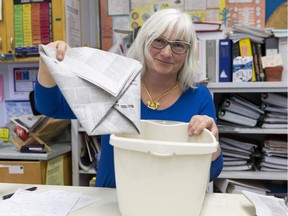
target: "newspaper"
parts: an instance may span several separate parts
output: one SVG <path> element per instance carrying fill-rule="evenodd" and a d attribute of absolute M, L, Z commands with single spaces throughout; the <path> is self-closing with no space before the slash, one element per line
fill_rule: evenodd
<path fill-rule="evenodd" d="M 88 135 L 94 135 L 118 133 L 139 133 L 140 127 L 140 71 L 142 66 L 138 61 L 112 53 L 96 49 L 86 47 L 70 48 L 66 51 L 64 60 L 60 61 L 56 60 L 56 48 L 40 45 L 39 49 L 41 59 L 43 60 L 75 115 L 85 130 Z"/>
<path fill-rule="evenodd" d="M 259 216 L 283 216 L 287 215 L 288 209 L 285 203 L 284 199 L 277 198 L 273 196 L 267 196 L 243 190 L 242 193 L 255 205 L 256 211 L 256 215 Z"/>

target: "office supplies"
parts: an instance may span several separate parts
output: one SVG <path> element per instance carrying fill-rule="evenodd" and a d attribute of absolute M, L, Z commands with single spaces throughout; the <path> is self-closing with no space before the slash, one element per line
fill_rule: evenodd
<path fill-rule="evenodd" d="M 222 104 L 222 109 L 226 110 L 246 116 L 254 119 L 258 119 L 260 117 L 261 113 L 251 109 L 249 107 L 239 103 L 235 101 L 233 101 L 228 98 L 226 98 Z"/>
<path fill-rule="evenodd" d="M 197 22 L 193 22 L 193 25 L 196 32 L 213 32 L 222 31 L 221 28 L 221 23 L 209 22 L 205 22 L 195 21 Z"/>
<path fill-rule="evenodd" d="M 256 81 L 261 81 L 260 73 L 260 69 L 259 60 L 257 53 L 257 43 L 251 42 L 252 48 L 253 60 L 254 68 L 256 76 Z"/>
<path fill-rule="evenodd" d="M 218 66 L 218 54 L 219 40 L 215 39 L 209 39 L 211 40 L 206 40 L 206 65 L 207 77 L 210 82 L 215 82 L 216 80 L 216 74 L 218 74 L 218 70 L 217 72 Z"/>
<path fill-rule="evenodd" d="M 251 56 L 239 56 L 233 59 L 232 74 L 232 81 L 235 82 L 248 82 L 252 81 L 253 75 L 253 68 L 252 63 L 253 57 Z"/>
<path fill-rule="evenodd" d="M 258 61 L 260 76 L 260 81 L 265 81 L 265 72 L 263 68 L 262 61 L 262 55 L 263 57 L 262 50 L 262 45 L 260 43 L 256 43 L 256 50 Z"/>
<path fill-rule="evenodd" d="M 218 117 L 219 119 L 238 124 L 243 125 L 250 127 L 255 127 L 257 123 L 257 120 L 252 118 L 248 117 L 235 113 L 231 112 L 227 110 L 224 110 L 220 108 L 218 113 Z"/>
<path fill-rule="evenodd" d="M 249 38 L 243 38 L 239 40 L 239 42 L 240 52 L 241 56 L 253 56 L 252 51 L 251 39 Z M 252 80 L 250 81 L 256 81 L 256 75 L 255 71 L 253 67 L 254 67 L 254 64 L 252 64 Z"/>
<path fill-rule="evenodd" d="M 15 193 L 11 193 L 3 196 L 2 197 L 3 200 L 11 198 L 14 194 Z M 24 189 L 30 191 L 34 191 L 38 188 L 36 187 L 32 187 L 30 188 Z"/>
<path fill-rule="evenodd" d="M 278 54 L 278 38 L 274 37 L 267 37 L 269 38 L 265 38 L 265 56 L 275 55 Z"/>
<path fill-rule="evenodd" d="M 220 40 L 219 41 L 219 82 L 231 82 L 232 78 L 232 40 L 230 39 L 222 39 Z"/>

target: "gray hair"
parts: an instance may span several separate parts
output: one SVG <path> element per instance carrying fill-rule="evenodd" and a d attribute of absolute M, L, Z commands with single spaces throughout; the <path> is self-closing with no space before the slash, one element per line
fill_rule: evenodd
<path fill-rule="evenodd" d="M 187 14 L 176 9 L 165 9 L 157 12 L 152 15 L 143 25 L 140 29 L 135 40 L 132 45 L 128 50 L 127 57 L 135 59 L 142 63 L 143 67 L 141 73 L 142 77 L 144 75 L 146 70 L 145 57 L 152 59 L 151 55 L 149 51 L 149 47 L 154 39 L 160 36 L 165 32 L 169 38 L 173 33 L 179 39 L 187 41 L 192 46 L 188 50 L 186 54 L 186 58 L 184 63 L 182 67 L 178 73 L 178 80 L 181 87 L 185 90 L 190 87 L 195 88 L 195 84 L 199 78 L 199 68 L 197 60 L 197 43 L 195 31 L 193 25 L 192 18 Z"/>

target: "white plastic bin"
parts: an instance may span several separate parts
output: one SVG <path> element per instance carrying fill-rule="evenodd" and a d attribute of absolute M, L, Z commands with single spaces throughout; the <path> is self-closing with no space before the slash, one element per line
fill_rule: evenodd
<path fill-rule="evenodd" d="M 209 178 L 212 153 L 216 151 L 218 143 L 212 133 L 205 129 L 200 135 L 188 137 L 188 123 L 165 121 L 155 121 L 141 120 L 141 132 L 139 135 L 123 134 L 113 134 L 110 138 L 110 142 L 114 147 L 115 177 L 116 175 L 117 192 L 119 207 L 122 216 L 198 216 L 201 210 Z"/>

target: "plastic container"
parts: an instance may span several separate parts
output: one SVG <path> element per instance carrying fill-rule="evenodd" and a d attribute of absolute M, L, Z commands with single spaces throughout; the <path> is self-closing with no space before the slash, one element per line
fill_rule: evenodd
<path fill-rule="evenodd" d="M 117 192 L 119 207 L 122 216 L 198 216 L 200 213 L 209 179 L 209 175 L 212 153 L 216 151 L 218 144 L 212 133 L 205 129 L 200 135 L 189 137 L 187 131 L 188 123 L 164 121 L 153 121 L 141 120 L 141 130 L 139 135 L 123 134 L 111 135 L 110 142 L 114 147 L 115 174 L 117 187 Z"/>

